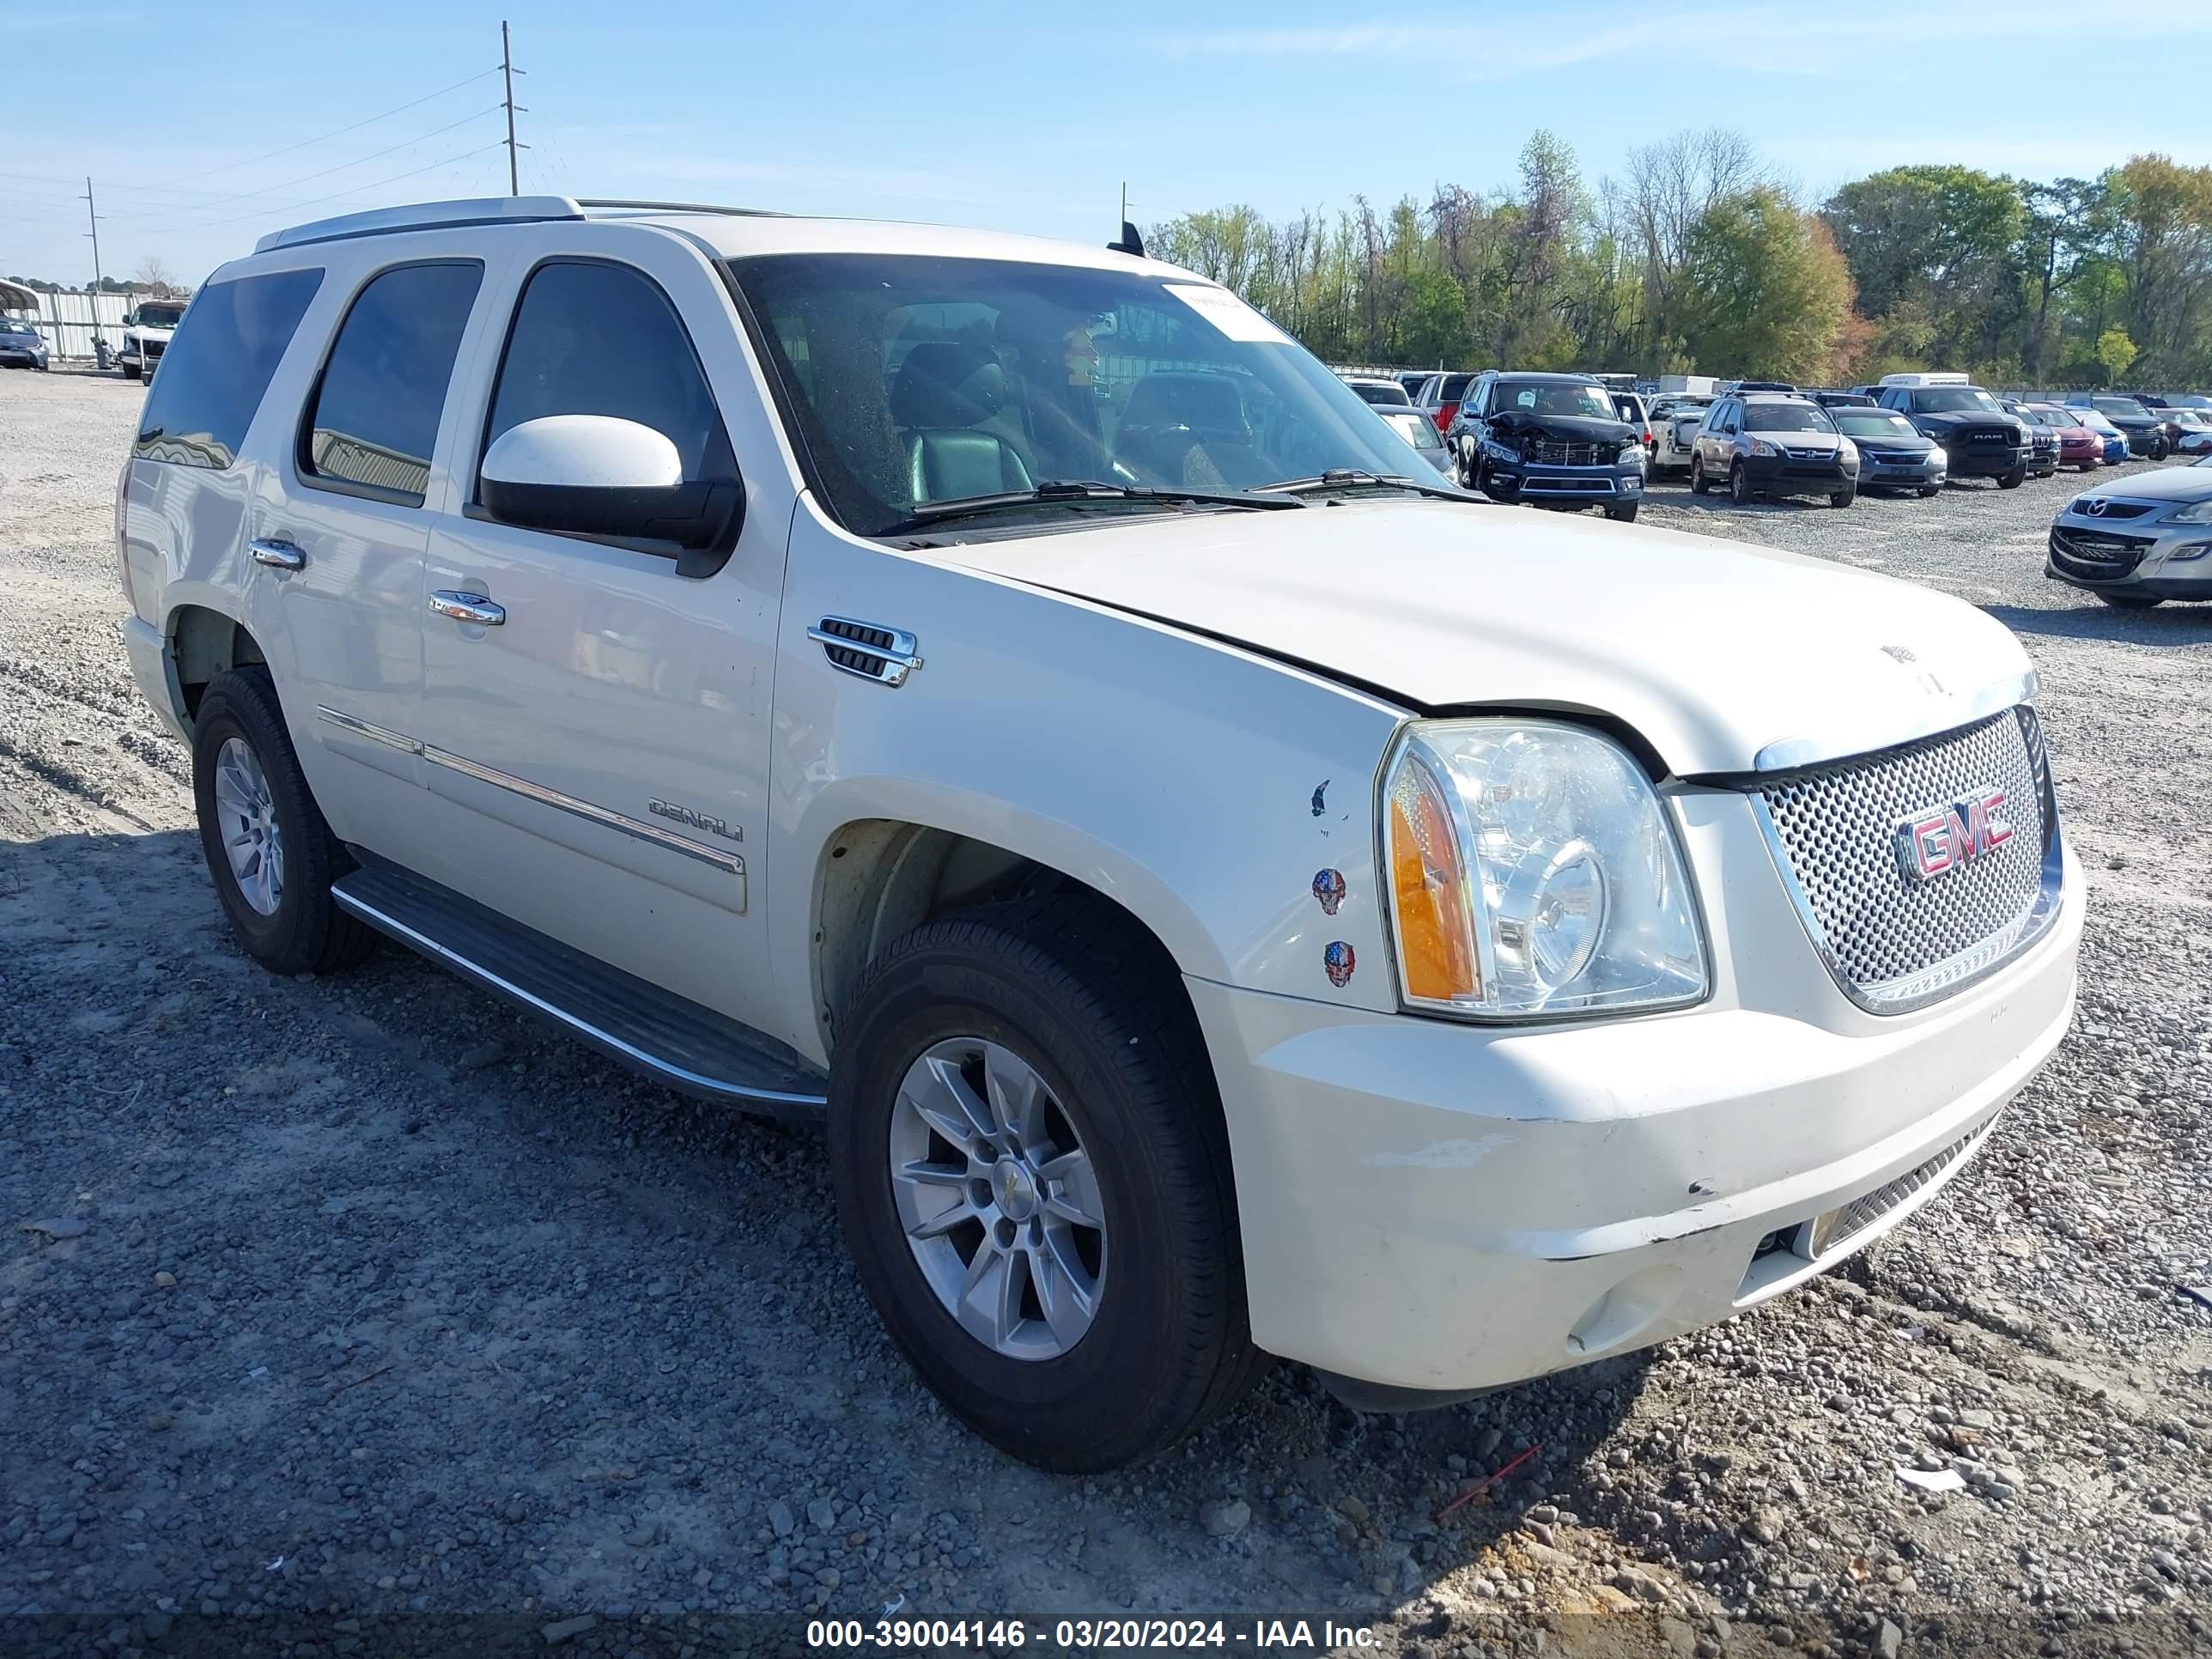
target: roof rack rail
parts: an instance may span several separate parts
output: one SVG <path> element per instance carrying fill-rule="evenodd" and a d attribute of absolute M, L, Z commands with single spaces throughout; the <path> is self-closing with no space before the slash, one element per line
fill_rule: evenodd
<path fill-rule="evenodd" d="M 678 212 L 735 216 L 787 217 L 792 216 L 777 210 L 738 206 L 665 201 L 599 198 L 579 198 L 574 204 L 583 210 Z"/>
<path fill-rule="evenodd" d="M 568 197 L 535 196 L 460 199 L 369 210 L 304 223 L 263 235 L 254 246 L 257 252 L 300 245 L 416 229 L 493 223 L 577 220 L 584 217 L 579 204 Z"/>

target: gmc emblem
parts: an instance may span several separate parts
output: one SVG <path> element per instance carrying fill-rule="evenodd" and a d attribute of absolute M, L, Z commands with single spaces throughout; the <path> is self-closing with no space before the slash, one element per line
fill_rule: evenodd
<path fill-rule="evenodd" d="M 1975 791 L 1956 804 L 1923 810 L 1899 823 L 1894 830 L 1896 851 L 1901 872 L 1909 884 L 1922 884 L 1949 873 L 1979 857 L 1995 851 L 2012 837 L 2014 829 L 1998 816 L 2008 798 L 2004 791 L 1989 788 Z"/>

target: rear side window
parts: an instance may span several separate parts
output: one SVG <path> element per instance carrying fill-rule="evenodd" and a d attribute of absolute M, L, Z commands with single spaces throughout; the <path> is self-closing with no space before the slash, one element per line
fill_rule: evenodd
<path fill-rule="evenodd" d="M 482 266 L 472 261 L 402 266 L 380 273 L 361 290 L 348 310 L 309 403 L 302 429 L 298 469 L 311 483 L 407 505 L 422 505 L 433 451 L 458 349 L 482 280 Z"/>
<path fill-rule="evenodd" d="M 659 285 L 635 269 L 606 264 L 560 261 L 544 264 L 530 277 L 516 312 L 500 372 L 485 446 L 525 421 L 556 415 L 589 414 L 629 419 L 660 431 L 675 445 L 689 482 L 735 477 L 734 455 L 691 340 Z"/>
<path fill-rule="evenodd" d="M 164 356 L 145 404 L 133 453 L 139 458 L 216 469 L 231 465 L 274 374 L 325 274 L 318 268 L 251 276 L 206 287 L 195 296 Z"/>

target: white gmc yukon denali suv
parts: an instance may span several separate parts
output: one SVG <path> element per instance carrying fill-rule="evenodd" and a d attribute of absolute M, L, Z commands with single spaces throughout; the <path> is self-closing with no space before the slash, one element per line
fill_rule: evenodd
<path fill-rule="evenodd" d="M 1664 1340 L 1778 1295 L 1879 1237 L 1957 1175 L 2068 1026 L 2084 896 L 2061 839 L 2025 655 L 1996 621 L 1923 587 L 1757 547 L 1499 507 L 1433 480 L 1358 396 L 1228 291 L 1141 253 L 936 228 L 520 198 L 366 214 L 276 233 L 208 281 L 167 352 L 118 494 L 127 644 L 143 692 L 190 742 L 207 866 L 242 947 L 278 973 L 341 969 L 390 937 L 683 1090 L 821 1124 L 848 1244 L 889 1332 L 951 1408 L 1003 1448 L 1052 1469 L 1103 1469 L 1163 1447 L 1231 1406 L 1273 1355 L 1305 1362 L 1363 1407 L 1442 1402 Z"/>

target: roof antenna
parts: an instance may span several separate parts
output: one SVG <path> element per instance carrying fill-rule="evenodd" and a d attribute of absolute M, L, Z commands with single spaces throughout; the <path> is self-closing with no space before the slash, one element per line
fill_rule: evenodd
<path fill-rule="evenodd" d="M 1107 244 L 1109 249 L 1139 258 L 1145 257 L 1145 251 L 1140 236 L 1128 216 L 1128 203 L 1126 181 L 1121 190 L 1121 236 L 1119 240 Z"/>

